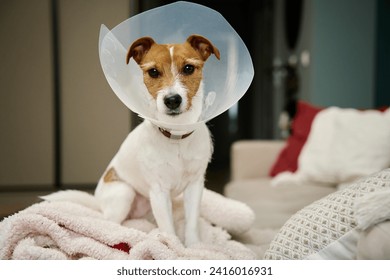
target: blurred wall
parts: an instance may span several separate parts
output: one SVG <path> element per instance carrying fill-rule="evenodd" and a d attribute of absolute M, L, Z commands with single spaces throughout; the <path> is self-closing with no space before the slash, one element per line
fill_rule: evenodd
<path fill-rule="evenodd" d="M 310 101 L 318 105 L 327 106 L 335 105 L 343 107 L 370 108 L 374 105 L 375 75 L 375 59 L 376 1 L 360 0 L 345 0 L 341 1 L 335 0 L 313 0 L 312 11 L 312 81 L 309 96 Z"/>
<path fill-rule="evenodd" d="M 14 1 L 0 0 L 0 36 L 1 40 L 0 49 L 0 185 L 27 184 L 47 184 L 53 182 L 54 170 L 53 108 L 53 73 L 51 39 L 51 28 L 50 1 L 40 1 L 18 0 Z"/>
<path fill-rule="evenodd" d="M 21 186 L 31 188 L 46 186 L 51 187 L 55 184 L 68 185 L 95 184 L 130 129 L 130 113 L 112 92 L 102 72 L 98 56 L 98 38 L 100 25 L 104 24 L 111 28 L 130 16 L 130 0 L 53 0 L 0 0 L 0 142 L 0 189 Z M 59 118 L 55 118 L 56 113 L 54 103 L 56 93 L 60 102 Z M 59 121 L 59 134 L 55 133 L 56 121 Z M 56 135 L 61 135 L 60 139 L 56 139 Z M 55 38 L 58 44 L 56 49 Z"/>
<path fill-rule="evenodd" d="M 109 87 L 101 68 L 98 56 L 98 37 L 101 24 L 105 24 L 110 29 L 129 17 L 129 0 L 114 1 L 106 0 L 58 0 L 59 20 L 59 31 L 60 55 L 59 59 L 61 91 L 63 139 L 62 151 L 63 159 L 62 165 L 63 183 L 68 184 L 89 183 L 96 182 L 123 141 L 130 128 L 130 119 L 129 110 L 119 100 Z"/>

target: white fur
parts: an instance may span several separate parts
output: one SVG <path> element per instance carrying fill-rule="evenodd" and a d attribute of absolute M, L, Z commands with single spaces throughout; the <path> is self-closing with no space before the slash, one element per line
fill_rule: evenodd
<path fill-rule="evenodd" d="M 185 239 L 186 246 L 199 242 L 198 233 L 198 220 L 200 209 L 200 203 L 204 186 L 204 175 L 212 153 L 212 145 L 209 131 L 205 123 L 196 129 L 189 137 L 179 140 L 172 140 L 163 135 L 156 126 L 149 121 L 146 120 L 129 134 L 112 160 L 107 169 L 114 169 L 120 180 L 109 182 L 104 181 L 104 173 L 96 188 L 95 195 L 100 202 L 101 208 L 106 218 L 120 223 L 126 219 L 130 212 L 137 193 L 149 199 L 156 222 L 161 230 L 171 234 L 175 234 L 172 212 L 172 198 L 183 194 L 186 220 Z M 180 81 L 179 75 L 175 75 L 175 81 L 170 87 L 160 90 L 156 100 L 151 100 L 150 108 L 154 108 L 157 120 L 173 123 L 188 123 L 195 122 L 199 119 L 202 109 L 203 92 L 202 83 L 192 102 L 192 106 L 187 111 L 187 90 Z M 174 116 L 167 115 L 167 109 L 164 103 L 164 97 L 171 93 L 180 94 L 183 101 L 180 108 L 181 114 Z"/>

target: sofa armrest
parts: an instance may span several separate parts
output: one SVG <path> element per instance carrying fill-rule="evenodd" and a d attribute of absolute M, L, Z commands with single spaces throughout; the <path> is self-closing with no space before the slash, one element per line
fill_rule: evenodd
<path fill-rule="evenodd" d="M 264 177 L 268 176 L 269 171 L 280 152 L 284 146 L 285 141 L 273 140 L 241 140 L 243 141 L 238 141 L 233 144 L 231 150 L 231 180 L 250 179 Z"/>

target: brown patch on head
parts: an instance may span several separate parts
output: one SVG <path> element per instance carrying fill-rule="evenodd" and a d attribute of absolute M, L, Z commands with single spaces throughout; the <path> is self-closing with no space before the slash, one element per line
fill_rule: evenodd
<path fill-rule="evenodd" d="M 199 35 L 192 35 L 187 38 L 186 42 L 180 45 L 176 45 L 174 53 L 174 60 L 176 64 L 177 69 L 181 72 L 181 81 L 185 86 L 188 90 L 187 94 L 188 100 L 187 109 L 191 108 L 192 99 L 198 91 L 202 77 L 203 79 L 202 71 L 204 63 L 208 58 L 211 54 L 215 54 L 216 58 L 220 60 L 220 54 L 218 49 L 207 39 Z M 186 70 L 189 65 L 194 69 L 189 74 Z"/>
<path fill-rule="evenodd" d="M 153 39 L 150 37 L 142 37 L 135 41 L 130 47 L 127 54 L 126 59 L 126 63 L 128 64 L 131 57 L 139 64 L 150 49 L 155 43 Z"/>
<path fill-rule="evenodd" d="M 187 43 L 175 45 L 173 51 L 173 65 L 174 65 L 181 83 L 186 88 L 188 101 L 187 105 L 187 109 L 191 108 L 192 102 L 192 98 L 195 96 L 199 89 L 200 84 L 203 78 L 202 69 L 203 69 L 204 61 L 200 54 L 186 42 Z"/>
<path fill-rule="evenodd" d="M 173 82 L 173 77 L 171 69 L 171 60 L 168 45 L 162 45 L 156 44 L 152 38 L 148 37 L 142 37 L 132 43 L 127 54 L 126 60 L 127 64 L 132 57 L 143 71 L 144 82 L 150 94 L 156 99 L 158 91 L 165 87 L 170 86 Z"/>
<path fill-rule="evenodd" d="M 150 94 L 156 99 L 158 92 L 162 89 L 169 87 L 173 84 L 175 78 L 172 72 L 172 62 L 169 49 L 169 45 L 161 45 L 155 44 L 143 58 L 140 64 L 141 69 L 143 70 L 143 74 L 144 82 Z"/>
<path fill-rule="evenodd" d="M 107 170 L 103 178 L 104 183 L 114 182 L 116 181 L 120 181 L 120 179 L 116 171 L 112 166 L 109 170 Z"/>
<path fill-rule="evenodd" d="M 203 59 L 205 62 L 211 54 L 214 54 L 218 60 L 220 59 L 220 55 L 219 51 L 209 40 L 202 36 L 194 34 L 195 35 L 192 35 L 187 38 L 187 42 L 196 50 L 197 50 Z"/>

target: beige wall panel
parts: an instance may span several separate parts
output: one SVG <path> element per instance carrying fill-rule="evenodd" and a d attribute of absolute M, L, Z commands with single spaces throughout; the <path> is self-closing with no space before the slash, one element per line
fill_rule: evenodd
<path fill-rule="evenodd" d="M 98 57 L 98 37 L 101 23 L 111 28 L 118 24 L 129 16 L 129 0 L 118 0 L 114 1 L 106 0 L 59 0 L 60 56 L 60 62 L 62 113 L 62 152 L 63 158 L 62 167 L 63 183 L 72 185 L 96 183 L 104 170 L 126 136 L 130 128 L 130 116 L 129 111 L 119 100 L 111 90 L 103 74 Z"/>
<path fill-rule="evenodd" d="M 27 185 L 52 185 L 53 179 L 53 102 L 52 96 L 53 86 L 50 14 L 50 0 L 35 1 L 25 0 L 0 0 L 0 36 L 1 40 L 0 47 L 0 186 Z"/>

